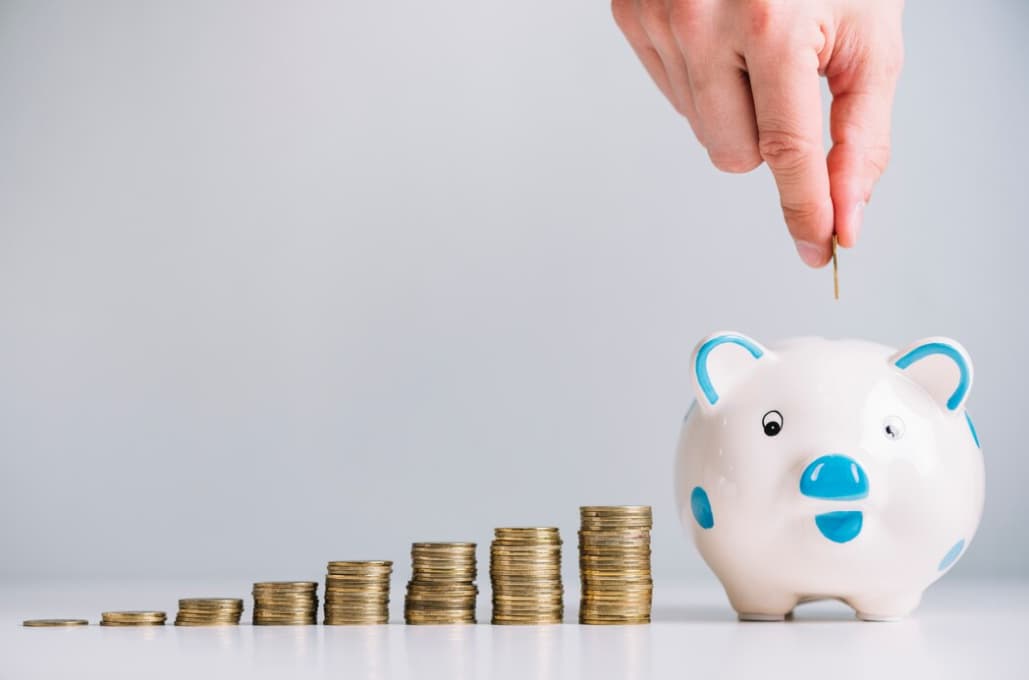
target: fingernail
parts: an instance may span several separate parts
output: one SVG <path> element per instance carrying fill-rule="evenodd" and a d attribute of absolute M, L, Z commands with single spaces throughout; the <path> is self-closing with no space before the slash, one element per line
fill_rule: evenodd
<path fill-rule="evenodd" d="M 860 201 L 855 206 L 852 212 L 851 218 L 852 230 L 852 240 L 856 242 L 863 223 L 863 212 L 866 205 L 865 201 Z"/>
<path fill-rule="evenodd" d="M 795 245 L 798 253 L 801 259 L 810 267 L 819 267 L 824 263 L 823 253 L 823 249 L 817 245 L 803 240 L 796 240 Z"/>

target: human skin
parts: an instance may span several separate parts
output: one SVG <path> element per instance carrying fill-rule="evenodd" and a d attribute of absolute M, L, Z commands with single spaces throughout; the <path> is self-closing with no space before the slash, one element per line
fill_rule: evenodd
<path fill-rule="evenodd" d="M 901 22 L 903 0 L 612 0 L 615 20 L 660 91 L 688 122 L 718 170 L 743 174 L 767 162 L 777 184 L 784 218 L 802 261 L 813 267 L 824 266 L 830 258 L 833 232 L 842 248 L 856 245 L 865 206 L 889 160 L 891 111 L 896 84 L 903 61 Z M 826 77 L 832 96 L 830 115 L 831 148 L 826 156 L 823 141 L 820 77 Z"/>

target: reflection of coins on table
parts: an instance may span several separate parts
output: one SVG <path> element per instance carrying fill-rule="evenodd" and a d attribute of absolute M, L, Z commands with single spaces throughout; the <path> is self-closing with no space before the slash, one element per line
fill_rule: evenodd
<path fill-rule="evenodd" d="M 652 524 L 652 512 L 650 506 L 585 506 L 580 508 L 581 528 L 579 532 L 579 556 L 582 593 L 580 608 L 580 622 L 586 624 L 622 624 L 649 623 L 653 588 L 651 569 L 650 531 Z"/>
<path fill-rule="evenodd" d="M 31 619 L 23 621 L 23 626 L 28 627 L 68 627 L 88 625 L 88 620 L 82 619 Z"/>

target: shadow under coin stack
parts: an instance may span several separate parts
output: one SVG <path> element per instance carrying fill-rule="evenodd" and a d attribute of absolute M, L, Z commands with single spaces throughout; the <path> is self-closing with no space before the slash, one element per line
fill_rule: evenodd
<path fill-rule="evenodd" d="M 555 624 L 563 622 L 563 590 L 561 578 L 561 541 L 558 528 L 497 528 L 491 547 L 490 568 L 493 607 L 492 624 Z"/>
<path fill-rule="evenodd" d="M 166 613 L 162 611 L 114 611 L 110 612 L 103 612 L 100 624 L 102 626 L 154 626 L 158 625 L 163 626 L 166 622 Z"/>
<path fill-rule="evenodd" d="M 243 608 L 243 600 L 235 598 L 187 598 L 179 600 L 179 607 L 175 622 L 175 626 L 203 626 L 238 625 Z"/>
<path fill-rule="evenodd" d="M 335 625 L 386 624 L 389 617 L 388 607 L 392 561 L 333 561 L 328 563 L 324 599 L 324 625 Z"/>
<path fill-rule="evenodd" d="M 652 515 L 650 506 L 586 506 L 580 508 L 581 528 L 579 534 L 580 568 L 582 591 L 580 610 L 580 624 L 641 624 L 650 622 L 653 584 L 650 566 L 650 531 L 652 527 Z"/>
<path fill-rule="evenodd" d="M 258 582 L 253 585 L 254 604 L 253 625 L 316 625 L 318 601 L 317 594 L 317 582 Z"/>
<path fill-rule="evenodd" d="M 405 619 L 407 624 L 459 624 L 476 622 L 475 611 L 477 588 L 475 584 L 476 572 L 476 543 L 415 543 L 412 547 L 412 578 L 408 584 L 405 602 Z"/>

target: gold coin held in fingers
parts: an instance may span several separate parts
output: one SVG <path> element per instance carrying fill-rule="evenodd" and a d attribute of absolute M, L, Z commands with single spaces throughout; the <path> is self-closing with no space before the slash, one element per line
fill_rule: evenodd
<path fill-rule="evenodd" d="M 833 275 L 834 299 L 838 300 L 839 298 L 838 260 L 837 254 L 838 242 L 837 235 L 834 233 L 832 237 L 832 253 Z"/>

